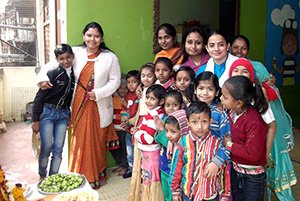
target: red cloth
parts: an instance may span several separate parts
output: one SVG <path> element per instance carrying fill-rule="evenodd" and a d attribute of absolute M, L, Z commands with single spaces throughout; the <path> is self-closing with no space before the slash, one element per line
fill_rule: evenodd
<path fill-rule="evenodd" d="M 250 79 L 252 83 L 254 82 L 254 78 L 255 74 L 253 65 L 250 62 L 250 61 L 244 58 L 240 58 L 236 60 L 232 63 L 232 64 L 229 71 L 229 77 L 233 76 L 232 75 L 233 70 L 238 66 L 244 66 L 249 71 L 250 75 Z"/>
<path fill-rule="evenodd" d="M 266 82 L 263 82 L 262 84 L 264 88 L 266 91 L 267 96 L 269 101 L 277 100 L 278 98 L 278 96 L 275 90 L 270 87 Z"/>

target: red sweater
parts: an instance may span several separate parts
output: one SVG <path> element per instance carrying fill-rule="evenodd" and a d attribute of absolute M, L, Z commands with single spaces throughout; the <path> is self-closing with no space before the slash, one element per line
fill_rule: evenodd
<path fill-rule="evenodd" d="M 237 119 L 234 124 L 232 120 L 232 115 L 230 115 L 230 121 L 232 140 L 233 144 L 231 148 L 231 159 L 238 164 L 260 166 L 258 165 L 266 165 L 266 136 L 268 129 L 268 127 L 264 121 L 261 116 L 254 108 L 250 107 Z"/>

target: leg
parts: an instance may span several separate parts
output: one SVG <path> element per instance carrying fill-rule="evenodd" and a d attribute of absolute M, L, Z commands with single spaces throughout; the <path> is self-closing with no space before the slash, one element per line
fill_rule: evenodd
<path fill-rule="evenodd" d="M 54 126 L 53 113 L 51 108 L 43 107 L 43 112 L 40 117 L 40 127 L 41 147 L 41 152 L 39 158 L 39 173 L 40 177 L 46 177 L 47 173 L 48 159 L 52 150 L 53 138 L 53 130 Z"/>
<path fill-rule="evenodd" d="M 52 157 L 51 164 L 50 168 L 49 175 L 55 174 L 59 172 L 59 170 L 62 159 L 63 145 L 64 147 L 65 138 L 67 127 L 68 122 L 69 110 L 67 109 L 63 109 L 65 110 L 57 110 L 58 119 L 56 121 L 54 125 L 54 141 L 52 149 Z"/>
<path fill-rule="evenodd" d="M 243 178 L 237 175 L 240 173 L 237 173 L 232 167 L 231 169 L 231 173 L 230 177 L 231 181 L 231 187 L 232 193 L 231 191 L 232 199 L 234 201 L 239 201 L 243 200 L 243 192 L 241 187 L 243 186 Z"/>
<path fill-rule="evenodd" d="M 117 133 L 119 138 L 121 151 L 122 167 L 127 169 L 128 167 L 127 157 L 126 152 L 126 132 L 124 131 L 118 131 Z"/>
<path fill-rule="evenodd" d="M 260 173 L 262 174 L 255 175 L 243 174 L 244 176 L 243 196 L 243 200 L 252 201 L 263 201 L 264 199 L 264 194 L 266 178 L 266 173 Z"/>
<path fill-rule="evenodd" d="M 133 160 L 134 156 L 133 151 L 134 151 L 132 141 L 132 135 L 130 133 L 126 133 L 126 145 L 127 159 L 129 167 L 129 169 L 133 170 L 132 169 L 133 165 Z"/>

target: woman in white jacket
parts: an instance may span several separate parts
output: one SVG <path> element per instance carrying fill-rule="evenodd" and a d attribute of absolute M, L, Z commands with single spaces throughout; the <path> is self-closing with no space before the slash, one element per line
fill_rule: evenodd
<path fill-rule="evenodd" d="M 72 111 L 72 122 L 73 130 L 70 147 L 69 170 L 73 172 L 83 173 L 94 189 L 100 188 L 101 183 L 105 183 L 106 175 L 105 176 L 106 162 L 106 144 L 111 140 L 118 140 L 109 138 L 113 116 L 112 94 L 116 91 L 120 83 L 120 68 L 118 60 L 115 54 L 110 51 L 103 42 L 103 38 L 104 34 L 101 26 L 95 22 L 91 22 L 84 27 L 83 34 L 83 46 L 73 48 L 75 58 L 73 66 L 76 83 L 76 87 L 73 98 Z M 45 68 L 38 74 L 38 80 L 41 88 L 48 88 L 51 84 L 45 76 L 47 70 Z"/>

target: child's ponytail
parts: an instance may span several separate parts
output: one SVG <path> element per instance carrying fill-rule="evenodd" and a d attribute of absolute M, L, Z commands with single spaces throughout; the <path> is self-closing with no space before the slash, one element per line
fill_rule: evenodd
<path fill-rule="evenodd" d="M 261 87 L 259 84 L 253 84 L 254 86 L 254 96 L 253 94 L 254 105 L 253 105 L 256 110 L 261 114 L 264 114 L 267 110 L 269 106 L 268 107 L 268 103 L 265 97 Z"/>

